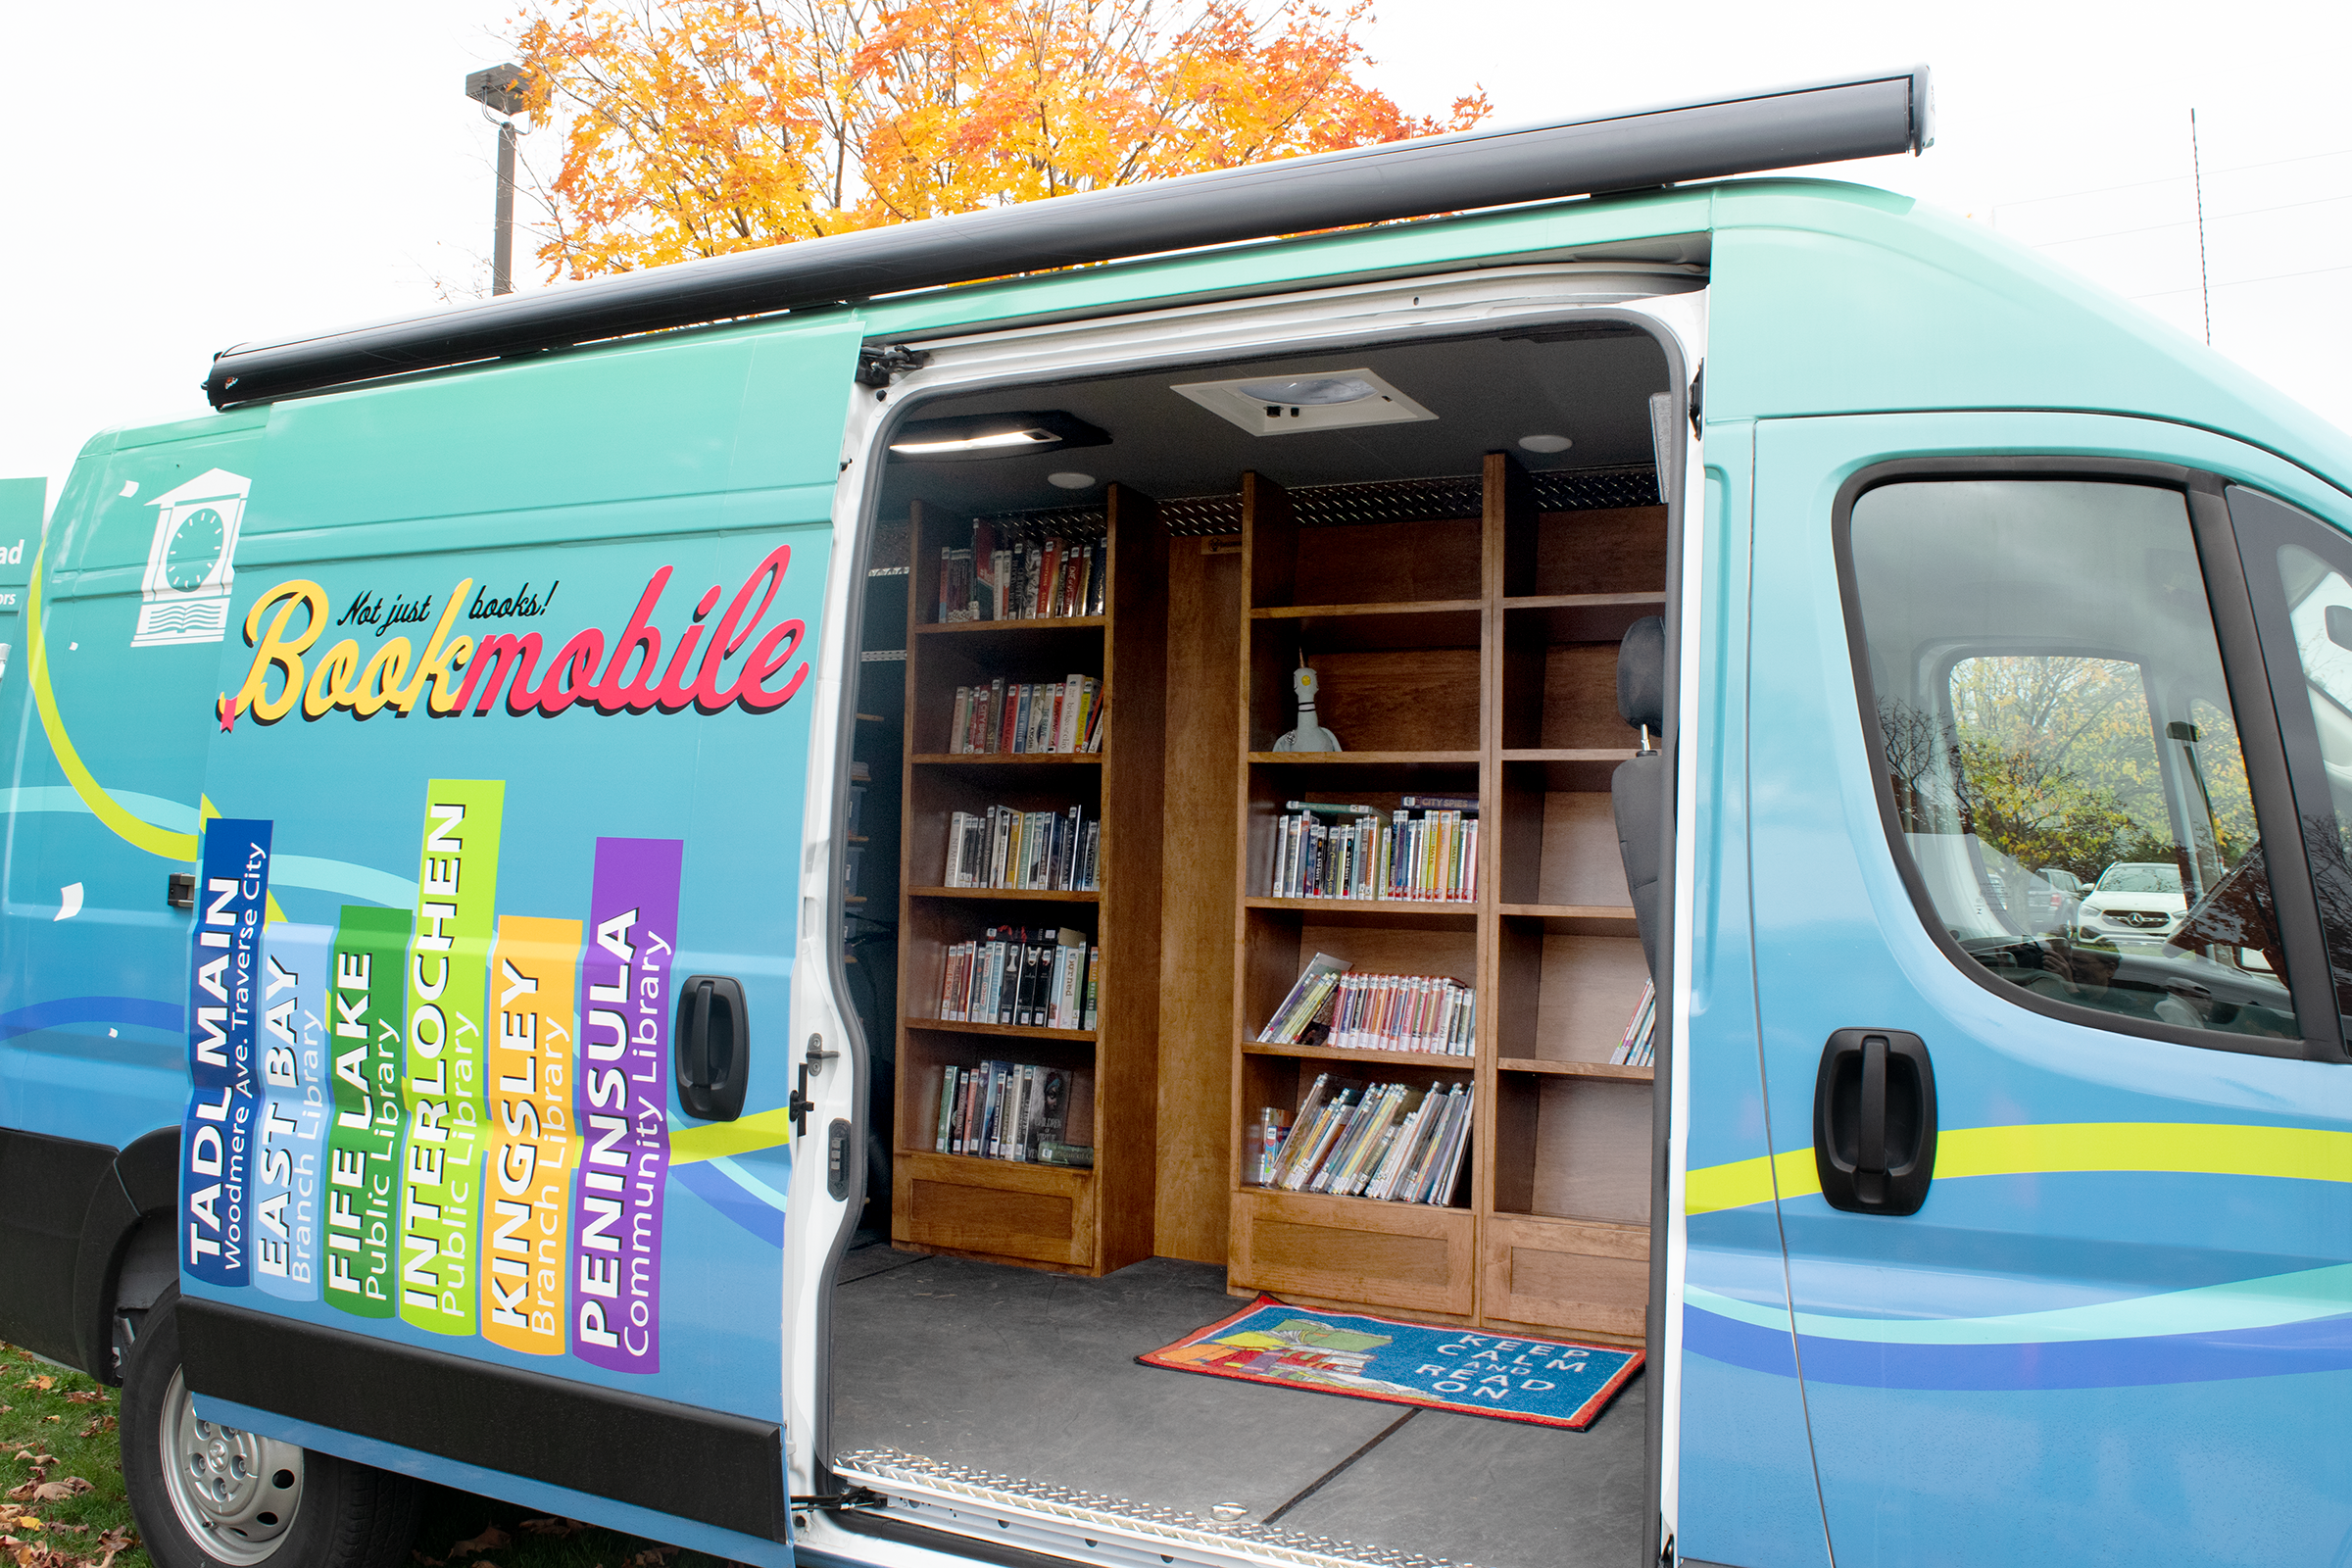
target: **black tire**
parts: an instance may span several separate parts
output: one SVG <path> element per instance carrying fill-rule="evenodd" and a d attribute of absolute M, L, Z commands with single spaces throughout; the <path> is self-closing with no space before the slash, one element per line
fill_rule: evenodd
<path fill-rule="evenodd" d="M 416 1529 L 416 1488 L 411 1479 L 334 1456 L 264 1442 L 246 1434 L 196 1423 L 183 1408 L 174 1286 L 147 1313 L 125 1367 L 120 1417 L 122 1460 L 127 1497 L 144 1544 L 157 1568 L 398 1568 L 407 1561 Z M 206 1452 L 189 1460 L 188 1481 L 175 1481 L 165 1469 L 193 1441 Z M 222 1492 L 209 1511 L 195 1499 L 214 1495 L 208 1487 Z M 213 1468 L 199 1476 L 198 1459 Z M 168 1415 L 176 1435 L 167 1439 Z"/>

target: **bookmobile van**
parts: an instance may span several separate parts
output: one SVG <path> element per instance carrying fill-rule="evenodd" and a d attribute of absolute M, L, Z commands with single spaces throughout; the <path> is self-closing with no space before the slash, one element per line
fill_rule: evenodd
<path fill-rule="evenodd" d="M 2352 447 L 2211 354 L 1984 232 L 1869 188 L 1723 176 L 1924 146 L 1924 72 L 1551 126 L 1401 144 L 797 245 L 220 356 L 208 417 L 96 437 L 14 566 L 0 1086 L 0 1335 L 123 1387 L 123 1465 L 148 1548 L 165 1568 L 402 1562 L 422 1479 L 753 1563 L 1027 1565 L 2334 1563 L 2352 1561 Z M 1192 1375 L 1136 1363 L 1254 1297 L 1445 1329 L 1427 1383 L 1469 1404 L 1583 1373 L 1535 1342 L 1642 1348 L 1645 1368 L 1584 1432 Z M 1461 1174 L 1422 1203 L 1264 1184 L 1245 1141 L 1329 1076 L 1470 1096 Z M 1295 798 L 1389 816 L 1409 796 L 1477 796 L 1475 887 L 1461 900 L 1277 897 L 1273 858 Z M 1466 1056 L 1257 1040 L 1295 975 L 1318 952 L 1372 973 L 1445 974 L 1478 997 Z M 978 1022 L 951 965 L 1006 927 L 1095 951 L 1089 1013 Z M 1042 1067 L 1058 1086 L 1056 1137 L 985 1158 L 942 1125 L 949 1069 Z M 997 808 L 1092 826 L 1092 871 L 1023 888 L 948 856 L 956 817 Z M 2042 871 L 2091 883 L 2108 864 L 2179 868 L 2180 896 L 2143 936 L 2085 935 Z M 972 723 L 972 695 L 1079 678 L 1102 710 L 1096 737 Z M 1302 663 L 1344 752 L 1286 750 Z M 1654 974 L 1654 1068 L 1607 1059 Z M 1050 551 L 1082 564 L 1038 591 L 995 565 Z"/>

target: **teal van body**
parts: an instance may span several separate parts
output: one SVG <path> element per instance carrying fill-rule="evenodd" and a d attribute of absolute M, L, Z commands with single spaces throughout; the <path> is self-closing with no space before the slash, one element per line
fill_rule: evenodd
<path fill-rule="evenodd" d="M 0 1234 L 31 1267 L 0 1291 L 1 1330 L 43 1354 L 114 1378 L 122 1310 L 160 1299 L 153 1256 L 174 1259 L 190 1383 L 209 1418 L 280 1442 L 761 1563 L 919 1561 L 925 1542 L 845 1534 L 794 1411 L 825 1344 L 807 1307 L 837 1241 L 813 1216 L 842 1161 L 819 1135 L 855 1099 L 810 1042 L 840 977 L 808 957 L 836 940 L 845 726 L 880 427 L 925 386 L 859 383 L 860 348 L 1172 318 L 1221 303 L 1675 250 L 1705 278 L 1678 558 L 1669 1200 L 1654 1229 L 1670 1287 L 1649 1345 L 1661 1427 L 1657 1551 L 1698 1564 L 2343 1563 L 2352 1544 L 2352 1073 L 2334 1015 L 2313 1042 L 2309 960 L 2293 969 L 2302 1037 L 2228 1049 L 2006 997 L 1925 920 L 1857 690 L 1858 576 L 1841 530 L 1882 473 L 2177 474 L 2191 497 L 2259 494 L 2352 532 L 2352 442 L 2214 355 L 1992 234 L 1879 191 L 1816 181 L 1752 180 L 1585 200 L 919 293 L 291 399 L 91 441 L 49 517 L 0 698 L 11 730 L 0 980 L 0 1142 L 13 1192 Z M 1909 1031 L 1934 1053 L 1935 1184 L 1915 1215 L 1849 1212 L 1824 1197 L 1814 1127 L 1823 1040 L 1850 1029 Z M 669 1491 L 466 1422 L 467 1376 L 549 1421 L 704 1421 L 728 1482 Z M 672 1049 L 702 975 L 740 981 L 749 1093 L 737 1118 L 690 1115 Z M 2290 668 L 2249 669 L 2224 628 L 2241 732 L 2267 724 L 2243 694 L 2302 702 Z M 2279 921 L 2331 937 L 2323 867 L 2320 905 Z M 299 1325 L 282 1368 L 245 1366 Z"/>

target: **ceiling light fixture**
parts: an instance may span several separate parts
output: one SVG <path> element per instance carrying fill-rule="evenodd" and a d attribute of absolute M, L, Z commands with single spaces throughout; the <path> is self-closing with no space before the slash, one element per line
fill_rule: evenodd
<path fill-rule="evenodd" d="M 1569 449 L 1573 444 L 1570 438 L 1557 434 L 1533 434 L 1519 438 L 1518 445 L 1523 449 L 1534 453 L 1548 454 L 1555 453 Z"/>
<path fill-rule="evenodd" d="M 1059 437 L 1042 429 L 1028 428 L 1017 430 L 956 438 L 893 442 L 891 451 L 911 456 L 932 456 L 996 449 L 1058 444 Z"/>
<path fill-rule="evenodd" d="M 951 416 L 911 421 L 896 432 L 888 448 L 896 458 L 922 461 L 1000 459 L 1031 452 L 1059 451 L 1109 443 L 1108 433 L 1061 411 L 1031 411 Z"/>
<path fill-rule="evenodd" d="M 1360 375 L 1326 375 L 1246 382 L 1238 388 L 1246 395 L 1265 404 L 1315 407 L 1348 404 L 1378 396 L 1379 389 Z"/>
<path fill-rule="evenodd" d="M 1094 475 L 1071 471 L 1050 473 L 1047 477 L 1048 482 L 1055 487 L 1072 490 L 1089 488 L 1098 483 Z"/>
<path fill-rule="evenodd" d="M 1171 390 L 1252 435 L 1290 434 L 1436 419 L 1436 416 L 1369 368 L 1348 368 L 1287 376 L 1253 376 L 1219 381 L 1173 384 Z"/>

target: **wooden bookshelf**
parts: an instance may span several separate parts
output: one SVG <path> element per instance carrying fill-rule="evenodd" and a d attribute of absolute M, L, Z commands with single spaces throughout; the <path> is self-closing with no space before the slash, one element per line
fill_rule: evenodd
<path fill-rule="evenodd" d="M 1093 1275 L 1152 1255 L 1166 617 L 1167 537 L 1151 499 L 1113 484 L 1106 505 L 1104 612 L 1098 615 L 939 623 L 939 553 L 970 543 L 970 514 L 919 503 L 911 510 L 901 875 L 901 924 L 892 1235 L 896 1246 Z M 1097 1020 L 1091 1031 L 946 1021 L 937 1016 L 948 950 L 996 926 L 1077 928 L 1102 949 Z M 943 1070 L 993 1058 L 1065 1069 L 1073 1078 L 1069 1142 L 1094 1145 L 1092 1169 L 938 1153 L 935 1143 Z M 1097 891 L 1000 890 L 945 887 L 948 829 L 953 812 L 997 807 L 1061 811 L 1076 804 L 1102 824 Z M 1060 679 L 1071 671 L 1099 676 L 1107 711 L 1098 753 L 957 755 L 950 737 L 957 686 Z"/>
<path fill-rule="evenodd" d="M 1635 748 L 1615 707 L 1616 643 L 1635 620 L 1664 609 L 1665 512 L 1540 514 L 1527 475 L 1507 454 L 1486 459 L 1481 515 L 1303 529 L 1280 485 L 1244 476 L 1239 702 L 1229 1286 L 1305 1300 L 1383 1307 L 1503 1329 L 1639 1341 L 1646 1302 L 1652 1069 L 1608 1064 L 1646 978 L 1610 812 L 1609 774 Z M 1245 1182 L 1244 1132 L 1264 1105 L 1294 1108 L 1323 1071 L 1363 1081 L 1472 1082 L 1477 1097 L 1467 1176 L 1446 1207 L 1262 1189 Z M 1274 833 L 1289 798 L 1366 804 L 1385 812 L 1404 794 L 1476 794 L 1482 805 L 1478 900 L 1461 903 L 1285 899 L 1267 895 Z M 1473 1056 L 1261 1045 L 1253 1038 L 1315 951 L 1348 958 L 1358 971 L 1446 975 L 1477 988 L 1479 1020 Z M 1273 739 L 1296 722 L 1290 676 L 1302 653 L 1318 671 L 1320 718 L 1350 750 L 1335 755 L 1272 753 Z"/>

